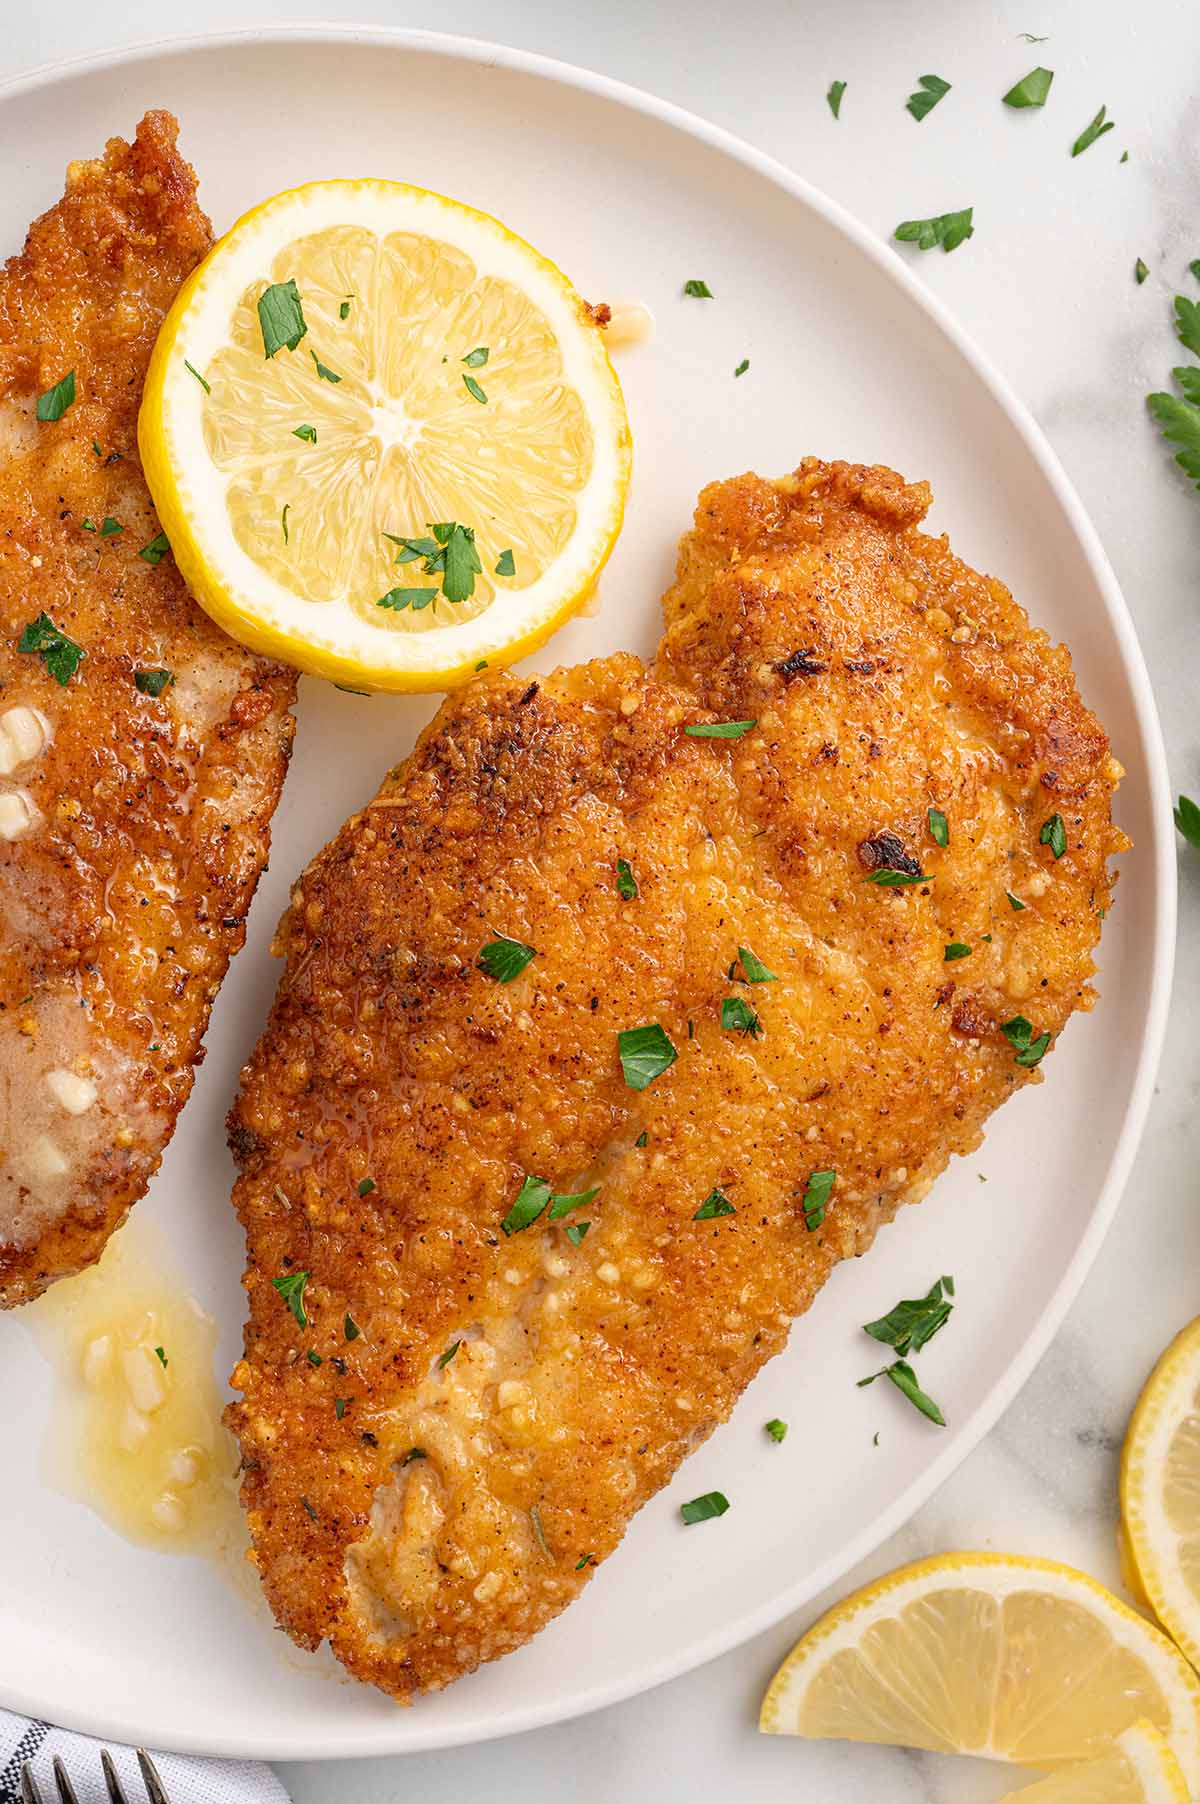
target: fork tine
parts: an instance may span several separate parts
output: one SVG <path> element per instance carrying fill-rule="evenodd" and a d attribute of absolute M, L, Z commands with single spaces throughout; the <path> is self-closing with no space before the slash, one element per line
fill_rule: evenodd
<path fill-rule="evenodd" d="M 60 1756 L 55 1756 L 53 1760 L 53 1772 L 61 1804 L 78 1804 L 78 1798 Z"/>
<path fill-rule="evenodd" d="M 170 1804 L 165 1788 L 150 1756 L 143 1748 L 138 1748 L 136 1752 L 138 1762 L 150 1804 Z"/>
<path fill-rule="evenodd" d="M 23 1762 L 20 1771 L 20 1788 L 22 1804 L 42 1804 L 42 1799 L 33 1772 L 30 1762 Z"/>
<path fill-rule="evenodd" d="M 110 1804 L 127 1804 L 127 1799 L 109 1751 L 105 1748 L 101 1752 L 101 1762 Z"/>

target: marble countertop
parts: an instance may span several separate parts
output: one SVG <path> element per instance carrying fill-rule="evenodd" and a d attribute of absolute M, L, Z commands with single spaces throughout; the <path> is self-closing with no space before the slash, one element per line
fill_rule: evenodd
<path fill-rule="evenodd" d="M 1200 8 L 1186 0 L 973 0 L 840 0 L 836 7 L 810 0 L 612 0 L 603 8 L 562 0 L 443 0 L 436 13 L 412 0 L 355 0 L 361 22 L 425 26 L 508 42 L 622 77 L 705 115 L 782 159 L 885 236 L 900 218 L 974 205 L 976 236 L 953 256 L 929 255 L 916 264 L 1033 409 L 1097 525 L 1133 613 L 1159 701 L 1175 787 L 1200 792 L 1200 580 L 1200 498 L 1173 465 L 1142 405 L 1177 361 L 1170 300 L 1200 249 L 1200 141 L 1197 131 Z M 908 1559 L 961 1545 L 1065 1558 L 1116 1585 L 1115 1490 L 1119 1444 L 1134 1395 L 1160 1348 L 1200 1307 L 1200 1061 L 1188 1053 L 1191 1011 L 1200 1001 L 1192 954 L 1200 954 L 1200 855 L 1182 849 L 1180 945 L 1173 1016 L 1151 1118 L 1123 1207 L 1083 1291 L 1040 1367 L 996 1429 L 908 1526 L 837 1591 Z M 818 1606 L 672 1685 L 591 1717 L 500 1743 L 402 1759 L 280 1768 L 297 1804 L 486 1796 L 491 1804 L 608 1804 L 617 1797 L 683 1804 L 752 1797 L 760 1804 L 888 1798 L 890 1804 L 985 1804 L 1010 1788 L 1004 1769 L 899 1752 L 761 1738 L 753 1728 L 759 1696 L 778 1659 Z M 119 15 L 72 0 L 47 0 L 0 25 L 0 79 L 58 57 L 167 34 L 328 16 L 328 0 L 201 0 L 175 22 L 156 0 L 124 0 Z M 1088 155 L 1105 158 L 1111 181 L 1084 192 L 1068 145 L 1103 102 L 1118 128 Z M 1055 70 L 1054 107 L 1016 121 L 998 105 L 999 95 L 1038 61 Z M 954 91 L 918 130 L 902 107 L 922 71 L 942 73 Z M 847 81 L 840 122 L 832 121 L 823 96 L 833 78 Z M 1142 287 L 1132 277 L 1138 256 L 1150 269 Z M 1048 34 L 1047 44 L 1026 45 L 1019 33 Z"/>

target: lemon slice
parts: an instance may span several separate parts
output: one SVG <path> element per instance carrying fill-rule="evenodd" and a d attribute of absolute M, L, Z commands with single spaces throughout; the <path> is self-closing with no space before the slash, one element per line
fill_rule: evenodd
<path fill-rule="evenodd" d="M 1123 1448 L 1120 1485 L 1123 1534 L 1131 1562 L 1152 1609 L 1194 1666 L 1200 1663 L 1200 1317 L 1181 1332 L 1160 1358 L 1134 1409 Z"/>
<path fill-rule="evenodd" d="M 1140 1721 L 1117 1737 L 1110 1749 L 1092 1759 L 1061 1770 L 1018 1791 L 1007 1794 L 1000 1804 L 1188 1804 L 1189 1794 L 1183 1773 L 1164 1736 L 1148 1722 Z"/>
<path fill-rule="evenodd" d="M 1200 1794 L 1200 1680 L 1166 1637 L 1086 1575 L 1066 1566 L 1020 1556 L 953 1553 L 905 1567 L 859 1591 L 832 1610 L 798 1642 L 774 1676 L 763 1702 L 759 1726 L 768 1732 L 838 1738 L 976 1755 L 1041 1767 L 1092 1757 L 1135 1721 L 1146 1718 L 1166 1736 L 1193 1792 Z"/>
<path fill-rule="evenodd" d="M 383 180 L 319 182 L 280 194 L 241 218 L 185 283 L 163 325 L 151 361 L 138 428 L 146 479 L 179 567 L 200 602 L 234 637 L 260 651 L 351 686 L 398 690 L 441 689 L 466 679 L 480 663 L 508 663 L 537 646 L 587 598 L 619 532 L 629 474 L 630 440 L 621 392 L 592 313 L 555 266 L 492 217 L 428 191 Z"/>

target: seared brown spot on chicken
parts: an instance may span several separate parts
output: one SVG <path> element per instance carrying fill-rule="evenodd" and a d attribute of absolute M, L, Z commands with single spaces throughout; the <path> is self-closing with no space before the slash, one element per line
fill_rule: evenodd
<path fill-rule="evenodd" d="M 278 937 L 287 972 L 230 1121 L 249 1251 L 249 1322 L 231 1418 L 248 1464 L 242 1490 L 264 1588 L 282 1625 L 304 1647 L 326 1638 L 351 1671 L 401 1698 L 443 1684 L 525 1640 L 576 1595 L 642 1505 L 721 1419 L 840 1258 L 863 1251 L 901 1203 L 921 1197 L 952 1154 L 970 1152 L 996 1104 L 1040 1073 L 1021 1067 L 999 1025 L 1020 1013 L 1056 1037 L 1075 1008 L 1090 1006 L 1091 955 L 1110 893 L 1106 859 L 1124 843 L 1109 817 L 1119 767 L 1075 690 L 1068 655 L 1034 630 L 1006 590 L 918 530 L 930 495 L 890 471 L 809 462 L 779 484 L 748 476 L 705 489 L 665 605 L 667 630 L 654 666 L 620 655 L 544 678 L 533 696 L 510 676 L 490 673 L 447 701 L 409 758 L 301 877 Z M 660 1023 L 679 1055 L 644 1091 L 623 1081 L 618 1032 Z M 506 1236 L 501 1225 L 529 1174 L 594 1201 Z M 861 850 L 886 830 L 928 880 L 894 888 L 867 880 Z M 511 984 L 492 982 L 476 961 L 497 932 L 537 952 Z M 1058 862 L 1039 841 L 1050 758 L 1069 844 Z M 807 1228 L 803 1200 L 811 1171 L 838 1173 L 822 1226 Z M 760 1017 L 762 1037 L 721 1029 L 721 1001 L 734 994 Z M 952 939 L 971 945 L 953 1014 L 943 951 Z M 271 1280 L 309 1272 L 300 1328 Z M 692 737 L 689 723 L 754 720 L 740 739 Z M 752 987 L 737 960 L 744 945 L 776 976 Z M 694 1219 L 715 1187 L 736 1213 Z M 630 861 L 639 894 L 617 891 L 617 859 Z M 930 807 L 948 816 L 947 848 L 928 833 Z M 787 666 L 799 646 L 814 667 L 799 680 Z"/>
<path fill-rule="evenodd" d="M 213 996 L 242 937 L 245 911 L 266 858 L 268 830 L 290 747 L 294 675 L 232 644 L 190 599 L 168 553 L 154 563 L 137 554 L 160 533 L 138 465 L 136 422 L 146 364 L 164 313 L 211 239 L 191 168 L 175 149 L 176 123 L 168 113 L 148 113 L 131 145 L 114 138 L 98 160 L 71 164 L 64 198 L 31 227 L 25 249 L 0 272 L 0 1307 L 28 1300 L 54 1279 L 92 1262 L 156 1168 L 190 1086 Z M 18 650 L 24 628 L 44 613 L 86 654 L 64 688 L 37 652 Z M 36 419 L 36 398 L 74 370 L 76 399 L 58 421 Z"/>

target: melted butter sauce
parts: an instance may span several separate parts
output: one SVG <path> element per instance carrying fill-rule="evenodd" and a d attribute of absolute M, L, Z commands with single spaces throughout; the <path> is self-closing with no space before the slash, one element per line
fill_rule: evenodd
<path fill-rule="evenodd" d="M 127 1540 L 159 1551 L 241 1556 L 246 1542 L 236 1490 L 237 1450 L 221 1419 L 221 1401 L 213 1371 L 218 1327 L 173 1275 L 161 1234 L 136 1216 L 113 1237 L 97 1266 L 55 1285 L 24 1313 L 40 1347 L 57 1370 L 56 1400 L 46 1446 L 45 1474 L 59 1489 L 82 1500 Z"/>

